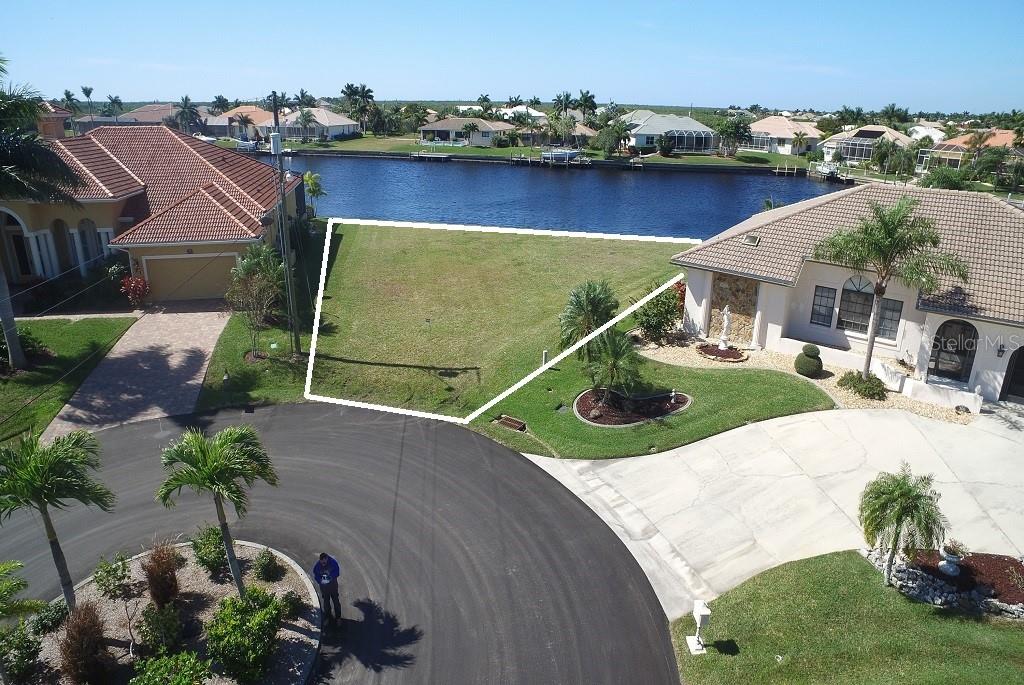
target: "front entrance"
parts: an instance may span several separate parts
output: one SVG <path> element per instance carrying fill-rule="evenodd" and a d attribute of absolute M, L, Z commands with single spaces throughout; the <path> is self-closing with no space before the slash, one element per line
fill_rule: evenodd
<path fill-rule="evenodd" d="M 945 322 L 940 326 L 934 338 L 929 365 L 929 376 L 943 378 L 961 383 L 969 383 L 978 340 L 978 330 L 971 324 L 965 321 L 953 319 Z"/>
<path fill-rule="evenodd" d="M 1020 403 L 1024 403 L 1024 351 L 1024 345 L 1013 352 L 1008 363 L 1000 399 Z"/>

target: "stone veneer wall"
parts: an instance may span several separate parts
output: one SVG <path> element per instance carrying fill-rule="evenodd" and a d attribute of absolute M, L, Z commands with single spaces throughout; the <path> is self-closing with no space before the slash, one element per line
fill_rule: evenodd
<path fill-rule="evenodd" d="M 711 309 L 707 340 L 717 340 L 721 333 L 723 320 L 722 311 L 726 306 L 730 306 L 731 318 L 730 342 L 738 346 L 746 346 L 752 341 L 758 294 L 758 282 L 752 279 L 720 273 L 714 273 L 710 301 Z"/>

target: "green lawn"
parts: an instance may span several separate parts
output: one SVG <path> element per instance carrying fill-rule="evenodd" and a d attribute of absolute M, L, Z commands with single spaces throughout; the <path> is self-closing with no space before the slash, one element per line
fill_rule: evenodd
<path fill-rule="evenodd" d="M 716 165 L 773 167 L 780 166 L 807 168 L 807 161 L 805 157 L 766 152 L 739 151 L 734 158 L 723 157 L 714 155 L 679 155 L 667 158 L 660 155 L 654 155 L 643 158 L 645 163 L 658 164 L 666 163 L 671 164 L 712 164 Z"/>
<path fill-rule="evenodd" d="M 1018 624 L 975 618 L 912 601 L 883 584 L 881 574 L 855 552 L 847 551 L 785 564 L 756 576 L 712 602 L 710 625 L 701 633 L 709 647 L 707 655 L 690 656 L 683 638 L 695 629 L 690 616 L 674 622 L 671 628 L 681 675 L 688 685 L 731 685 L 741 683 L 808 685 L 823 683 L 869 685 L 912 683 L 1010 684 L 1024 682 L 1024 629 Z"/>
<path fill-rule="evenodd" d="M 676 389 L 693 397 L 693 404 L 682 412 L 661 420 L 626 428 L 605 428 L 585 424 L 576 417 L 571 408 L 576 396 L 591 385 L 580 363 L 574 358 L 559 364 L 490 409 L 472 424 L 473 428 L 517 450 L 567 458 L 605 458 L 622 457 L 662 451 L 705 438 L 748 423 L 791 414 L 832 408 L 835 404 L 812 383 L 789 374 L 767 370 L 725 368 L 719 369 L 698 369 L 668 365 L 648 360 L 643 367 L 643 376 L 651 391 Z M 541 440 L 492 424 L 492 420 L 502 413 L 525 421 L 530 432 Z"/>
<path fill-rule="evenodd" d="M 313 380 L 315 394 L 461 416 L 465 416 L 539 366 L 542 350 L 557 351 L 557 316 L 564 306 L 569 290 L 586 279 L 608 279 L 624 308 L 650 284 L 663 282 L 679 271 L 668 262 L 671 255 L 684 249 L 680 244 L 418 229 L 336 226 Z"/>
<path fill-rule="evenodd" d="M 18 329 L 36 338 L 49 353 L 33 358 L 29 369 L 10 375 L 0 375 L 0 442 L 31 429 L 41 433 L 110 348 L 134 322 L 134 318 L 109 318 L 97 317 L 74 321 L 55 319 L 18 322 Z M 34 398 L 52 383 L 56 383 L 43 396 Z M 68 377 L 55 382 L 70 371 Z"/>

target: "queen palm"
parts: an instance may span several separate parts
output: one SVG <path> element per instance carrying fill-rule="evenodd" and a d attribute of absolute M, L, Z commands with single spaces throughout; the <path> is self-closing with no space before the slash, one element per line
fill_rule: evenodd
<path fill-rule="evenodd" d="M 40 203 L 78 204 L 70 193 L 82 183 L 77 174 L 32 128 L 40 112 L 38 93 L 26 86 L 4 85 L 7 76 L 6 61 L 0 57 L 0 200 L 27 200 Z M 9 366 L 15 369 L 24 368 L 27 363 L 16 329 L 12 304 L 2 261 L 0 261 L 0 321 L 7 346 Z"/>
<path fill-rule="evenodd" d="M 7 521 L 15 511 L 33 510 L 39 514 L 58 574 L 64 598 L 69 608 L 75 608 L 74 586 L 51 516 L 51 509 L 66 509 L 71 501 L 95 507 L 107 512 L 111 511 L 115 502 L 115 495 L 91 474 L 100 467 L 100 445 L 93 435 L 82 429 L 56 438 L 47 446 L 36 436 L 22 438 L 17 444 L 0 446 L 0 520 Z"/>
<path fill-rule="evenodd" d="M 559 316 L 560 338 L 561 349 L 567 349 L 588 336 L 613 318 L 619 307 L 619 302 L 615 297 L 607 281 L 588 281 L 573 288 L 570 292 L 567 304 Z M 594 357 L 593 341 L 577 350 L 577 358 L 591 362 Z"/>
<path fill-rule="evenodd" d="M 533 96 L 526 101 L 526 106 L 532 109 L 537 109 L 541 106 L 542 102 L 540 98 L 536 96 Z"/>
<path fill-rule="evenodd" d="M 112 113 L 114 118 L 114 121 L 117 122 L 118 113 L 123 110 L 123 103 L 121 99 L 118 95 L 107 95 L 108 103 L 108 107 Z"/>
<path fill-rule="evenodd" d="M 296 104 L 301 107 L 312 107 L 316 106 L 316 98 L 310 93 L 304 89 L 300 89 L 299 93 L 296 97 Z"/>
<path fill-rule="evenodd" d="M 791 148 L 791 153 L 798 154 L 802 151 L 807 139 L 807 134 L 802 131 L 798 131 L 793 134 Z"/>
<path fill-rule="evenodd" d="M 560 93 L 555 96 L 553 101 L 554 109 L 557 114 L 563 115 L 567 113 L 569 109 L 571 109 L 573 105 L 573 100 L 571 94 L 567 91 Z"/>
<path fill-rule="evenodd" d="M 464 137 L 467 142 L 467 145 L 471 143 L 472 133 L 480 131 L 479 126 L 476 122 L 472 122 L 472 121 L 465 124 L 462 128 L 462 132 Z"/>
<path fill-rule="evenodd" d="M 510 95 L 507 100 L 505 104 L 506 108 L 510 109 L 523 104 L 523 100 L 521 96 L 517 95 Z"/>
<path fill-rule="evenodd" d="M 94 117 L 93 112 L 93 104 L 91 98 L 94 89 L 90 86 L 86 86 L 82 85 L 80 89 L 84 97 L 86 97 L 88 104 L 90 116 L 90 120 L 92 121 Z"/>
<path fill-rule="evenodd" d="M 589 90 L 581 90 L 580 95 L 576 102 L 585 119 L 588 114 L 592 114 L 596 111 L 597 105 L 595 97 Z"/>
<path fill-rule="evenodd" d="M 61 106 L 63 107 L 73 114 L 79 113 L 80 107 L 80 102 L 73 92 L 69 89 L 65 89 L 63 96 L 60 102 Z"/>
<path fill-rule="evenodd" d="M 239 128 L 239 138 L 242 140 L 248 140 L 248 127 L 253 124 L 253 119 L 247 113 L 237 113 L 234 117 L 236 124 Z"/>
<path fill-rule="evenodd" d="M 200 121 L 200 115 L 197 105 L 192 101 L 188 95 L 182 97 L 177 106 L 178 110 L 174 116 L 180 128 L 186 133 L 190 133 L 192 126 Z"/>
<path fill-rule="evenodd" d="M 21 599 L 16 597 L 27 588 L 28 584 L 24 579 L 13 574 L 24 566 L 17 561 L 0 562 L 0 622 L 11 619 L 23 617 L 38 612 L 47 605 L 41 600 Z M 7 685 L 13 682 L 4 667 L 4 660 L 0 657 L 0 683 Z"/>
<path fill-rule="evenodd" d="M 316 215 L 317 210 L 316 201 L 327 194 L 322 187 L 320 174 L 311 171 L 307 171 L 303 174 L 303 178 L 306 194 L 313 200 L 313 214 Z"/>
<path fill-rule="evenodd" d="M 216 95 L 211 104 L 210 109 L 211 113 L 222 114 L 231 109 L 231 104 L 225 96 L 221 95 Z"/>
<path fill-rule="evenodd" d="M 240 596 L 244 596 L 245 590 L 224 508 L 224 502 L 232 504 L 239 519 L 247 513 L 249 498 L 246 488 L 251 488 L 258 479 L 276 487 L 278 479 L 270 458 L 255 429 L 247 424 L 225 428 L 211 438 L 198 429 L 187 429 L 178 442 L 172 444 L 162 452 L 162 464 L 169 474 L 156 493 L 156 499 L 166 507 L 172 507 L 183 488 L 187 488 L 198 494 L 205 493 L 212 494 L 230 570 Z"/>
<path fill-rule="evenodd" d="M 942 542 L 948 523 L 938 507 L 939 494 L 932 488 L 933 476 L 914 476 L 907 463 L 903 462 L 898 473 L 881 472 L 875 479 L 868 483 L 861 495 L 858 518 L 867 542 L 888 552 L 884 570 L 885 583 L 891 584 L 892 569 L 897 551 L 909 554 L 918 549 L 937 549 Z"/>
<path fill-rule="evenodd" d="M 308 109 L 304 108 L 301 109 L 297 118 L 296 117 L 296 122 L 300 127 L 303 133 L 303 137 L 307 138 L 308 129 L 314 124 L 316 120 L 314 114 Z"/>
<path fill-rule="evenodd" d="M 941 240 L 930 219 L 913 215 L 919 201 L 909 197 L 903 197 L 891 208 L 872 202 L 869 217 L 863 217 L 855 228 L 839 230 L 815 246 L 813 253 L 816 259 L 862 271 L 874 271 L 873 300 L 868 324 L 866 353 L 862 373 L 863 378 L 868 379 L 878 325 L 879 311 L 888 287 L 893 280 L 926 293 L 936 291 L 941 276 L 952 277 L 966 284 L 968 277 L 968 267 L 956 254 L 938 251 Z"/>
<path fill-rule="evenodd" d="M 612 390 L 617 390 L 628 396 L 641 380 L 640 369 L 644 360 L 636 350 L 628 335 L 613 327 L 596 337 L 593 342 L 594 358 L 586 365 L 587 373 L 591 377 L 595 390 L 603 386 L 604 392 L 600 403 L 607 404 Z"/>

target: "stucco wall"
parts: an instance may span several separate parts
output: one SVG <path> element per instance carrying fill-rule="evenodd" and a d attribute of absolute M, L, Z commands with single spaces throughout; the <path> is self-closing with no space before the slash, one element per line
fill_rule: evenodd
<path fill-rule="evenodd" d="M 686 274 L 685 311 L 683 330 L 690 335 L 704 335 L 707 326 L 710 291 L 712 276 L 711 272 L 690 268 Z"/>
<path fill-rule="evenodd" d="M 739 345 L 746 345 L 753 340 L 754 327 L 758 298 L 758 282 L 752 279 L 724 274 L 715 273 L 711 284 L 710 315 L 707 338 L 716 340 L 722 331 L 723 318 L 722 313 L 726 306 L 730 306 L 731 320 L 730 340 Z"/>

